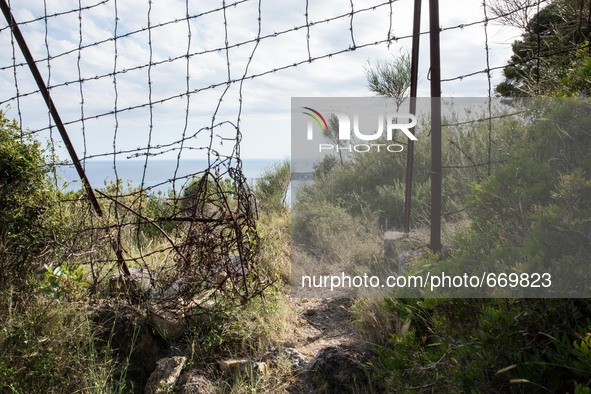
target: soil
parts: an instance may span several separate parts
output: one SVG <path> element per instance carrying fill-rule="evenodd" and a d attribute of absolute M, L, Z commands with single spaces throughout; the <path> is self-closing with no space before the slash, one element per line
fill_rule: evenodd
<path fill-rule="evenodd" d="M 352 300 L 348 298 L 311 298 L 303 299 L 295 298 L 291 300 L 293 307 L 298 311 L 298 320 L 294 335 L 295 339 L 294 347 L 311 360 L 321 349 L 332 346 L 361 347 L 360 342 L 356 339 L 350 308 L 352 304 Z"/>

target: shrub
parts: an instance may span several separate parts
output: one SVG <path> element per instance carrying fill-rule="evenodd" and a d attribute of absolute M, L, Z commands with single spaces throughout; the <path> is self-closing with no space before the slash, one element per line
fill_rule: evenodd
<path fill-rule="evenodd" d="M 574 392 L 575 387 L 588 384 L 591 374 L 588 368 L 591 354 L 587 329 L 590 323 L 589 316 L 591 304 L 588 300 L 502 299 L 466 299 L 428 300 L 406 299 L 402 300 L 389 300 L 384 307 L 400 321 L 399 330 L 391 334 L 389 345 L 379 349 L 379 360 L 376 364 L 376 380 L 383 382 L 386 391 L 418 390 L 428 392 Z M 460 320 L 459 316 L 471 316 Z"/>
<path fill-rule="evenodd" d="M 287 193 L 290 181 L 290 164 L 288 160 L 283 160 L 265 171 L 260 178 L 256 181 L 255 190 L 255 194 L 260 210 L 263 211 L 276 212 L 285 210 L 286 204 Z"/>
<path fill-rule="evenodd" d="M 19 126 L 15 121 L 9 121 L 0 110 L 0 292 L 9 286 L 22 287 L 29 278 L 29 275 L 42 265 L 34 259 L 48 249 L 52 242 L 59 224 L 55 209 L 58 195 L 47 176 L 47 166 L 39 143 L 21 134 Z"/>
<path fill-rule="evenodd" d="M 470 214 L 473 220 L 472 228 L 465 236 L 454 261 L 475 261 L 484 266 L 496 265 L 498 269 L 513 267 L 518 261 L 522 265 L 521 269 L 542 272 L 562 266 L 568 271 L 578 267 L 586 268 L 591 252 L 591 244 L 587 236 L 591 214 L 591 136 L 587 127 L 591 121 L 589 103 L 572 100 L 552 100 L 549 110 L 516 138 L 508 150 L 508 162 L 486 180 L 476 186 L 468 201 Z M 576 280 L 577 271 L 573 270 L 574 278 Z"/>
<path fill-rule="evenodd" d="M 385 307 L 400 323 L 388 346 L 382 348 L 376 373 L 388 389 L 421 388 L 425 391 L 464 392 L 584 392 L 591 379 L 589 337 L 588 332 L 591 325 L 591 302 L 587 299 L 484 299 L 418 300 L 390 300 Z M 468 208 L 473 221 L 470 229 L 458 237 L 454 254 L 436 266 L 449 275 L 465 270 L 466 266 L 488 272 L 509 272 L 513 268 L 526 271 L 544 272 L 551 268 L 568 278 L 571 284 L 581 283 L 581 268 L 586 273 L 591 253 L 591 244 L 588 237 L 591 214 L 591 135 L 587 126 L 591 123 L 589 103 L 571 100 L 555 101 L 549 106 L 529 107 L 537 112 L 538 120 L 521 129 L 507 148 L 507 162 L 489 177 L 476 185 L 468 201 Z"/>

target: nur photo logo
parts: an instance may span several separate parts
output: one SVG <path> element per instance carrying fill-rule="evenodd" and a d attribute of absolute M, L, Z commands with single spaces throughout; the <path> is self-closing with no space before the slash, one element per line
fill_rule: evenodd
<path fill-rule="evenodd" d="M 339 151 L 356 152 L 360 153 L 383 150 L 394 153 L 401 152 L 404 148 L 403 144 L 393 142 L 396 130 L 402 132 L 409 140 L 416 141 L 416 136 L 410 131 L 418 123 L 415 115 L 407 113 L 382 112 L 375 115 L 373 126 L 369 120 L 360 128 L 360 115 L 355 112 L 351 114 L 343 111 L 331 112 L 329 119 L 336 119 L 337 130 L 331 130 L 326 117 L 319 111 L 311 107 L 304 106 L 302 113 L 308 117 L 306 133 L 307 141 L 312 141 L 318 132 L 331 140 L 332 143 L 318 143 L 318 152 Z"/>

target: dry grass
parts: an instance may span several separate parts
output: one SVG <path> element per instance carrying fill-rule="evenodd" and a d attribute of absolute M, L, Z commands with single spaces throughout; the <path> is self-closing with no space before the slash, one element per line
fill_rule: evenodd
<path fill-rule="evenodd" d="M 289 362 L 285 357 L 280 356 L 275 363 L 267 364 L 266 370 L 261 372 L 256 371 L 252 368 L 248 368 L 244 371 L 238 372 L 233 375 L 222 380 L 218 381 L 218 392 L 225 394 L 241 394 L 264 393 L 288 393 L 289 388 L 295 379 L 293 371 Z"/>

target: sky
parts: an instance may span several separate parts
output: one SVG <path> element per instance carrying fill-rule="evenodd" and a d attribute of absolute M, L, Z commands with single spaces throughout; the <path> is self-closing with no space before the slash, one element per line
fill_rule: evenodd
<path fill-rule="evenodd" d="M 148 152 L 150 159 L 196 159 L 205 157 L 209 147 L 222 155 L 232 155 L 237 125 L 241 132 L 240 154 L 243 159 L 290 157 L 291 97 L 357 97 L 374 96 L 367 88 L 365 70 L 369 64 L 391 59 L 404 51 L 410 52 L 411 39 L 403 38 L 387 43 L 388 32 L 397 37 L 409 37 L 412 31 L 413 0 L 384 1 L 353 0 L 354 11 L 368 9 L 351 17 L 333 18 L 351 13 L 351 2 L 347 0 L 310 1 L 307 16 L 311 28 L 294 28 L 306 25 L 306 0 L 241 1 L 221 12 L 222 2 L 188 2 L 173 0 L 102 0 L 81 1 L 84 11 L 60 14 L 80 7 L 77 0 L 50 1 L 31 0 L 26 2 L 12 2 L 14 18 L 19 22 L 56 14 L 60 15 L 21 25 L 23 34 L 51 91 L 52 97 L 80 157 L 111 160 L 115 151 L 118 160 L 141 158 Z M 37 90 L 17 46 L 14 51 L 17 67 L 13 67 L 11 36 L 6 22 L 0 17 L 0 109 L 13 118 L 22 119 L 24 130 L 46 129 L 49 121 L 46 107 L 38 93 L 15 99 L 17 85 L 20 95 Z M 483 23 L 445 30 L 441 34 L 441 67 L 444 80 L 487 68 L 485 31 Z M 465 25 L 484 19 L 483 2 L 474 0 L 440 0 L 440 21 L 443 28 Z M 511 54 L 511 43 L 520 36 L 519 30 L 492 22 L 487 25 L 490 67 L 505 65 Z M 442 84 L 442 94 L 446 97 L 482 97 L 488 94 L 487 74 L 478 74 Z M 429 42 L 426 33 L 420 41 L 419 97 L 429 96 Z M 54 131 L 35 133 L 41 139 L 53 138 L 59 157 L 68 158 L 59 137 Z M 421 30 L 428 31 L 428 1 L 423 1 Z M 492 71 L 492 87 L 502 80 L 502 70 Z M 356 45 L 366 47 L 347 52 L 352 45 L 352 35 Z M 225 84 L 228 79 L 238 81 L 244 76 L 248 77 L 242 82 Z M 149 18 L 150 26 L 165 25 L 146 30 Z M 199 16 L 186 20 L 186 13 Z M 323 56 L 340 51 L 346 52 L 328 57 Z M 190 94 L 187 102 L 187 75 Z M 120 111 L 116 116 L 111 113 L 116 107 Z"/>

